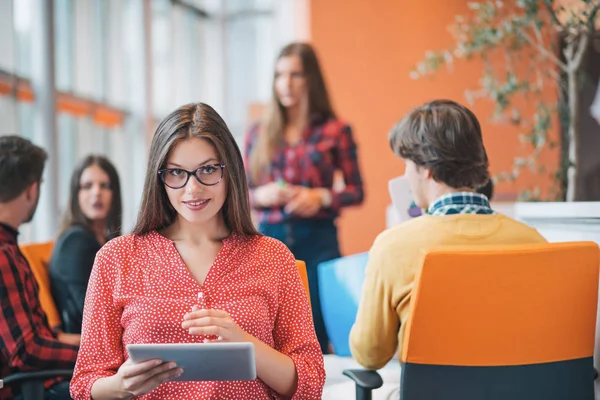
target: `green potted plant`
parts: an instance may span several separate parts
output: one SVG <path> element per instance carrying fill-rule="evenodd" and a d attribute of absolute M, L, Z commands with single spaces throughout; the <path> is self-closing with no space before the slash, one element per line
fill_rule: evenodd
<path fill-rule="evenodd" d="M 490 0 L 469 2 L 470 15 L 457 17 L 451 29 L 455 42 L 451 49 L 429 51 L 410 74 L 416 79 L 434 72 L 444 66 L 451 67 L 456 59 L 481 59 L 484 65 L 479 87 L 466 92 L 467 99 L 472 102 L 482 98 L 491 99 L 495 106 L 493 120 L 518 127 L 522 141 L 529 145 L 530 150 L 525 157 L 515 157 L 512 170 L 495 176 L 496 181 L 513 181 L 517 179 L 522 169 L 527 168 L 538 174 L 551 174 L 555 183 L 553 191 L 542 198 L 539 188 L 535 187 L 521 193 L 519 200 L 565 200 L 569 202 L 578 200 L 581 135 L 579 121 L 582 106 L 577 92 L 584 79 L 582 63 L 590 47 L 600 20 L 600 0 L 576 0 L 572 1 L 542 0 L 520 0 L 507 2 Z M 542 149 L 560 147 L 561 160 L 557 168 L 551 171 L 537 161 Z M 562 140 L 553 139 L 550 134 L 557 114 L 563 131 Z"/>

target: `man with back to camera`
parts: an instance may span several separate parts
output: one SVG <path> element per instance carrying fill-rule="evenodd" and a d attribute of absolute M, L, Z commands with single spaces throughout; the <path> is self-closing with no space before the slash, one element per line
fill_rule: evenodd
<path fill-rule="evenodd" d="M 352 354 L 359 363 L 369 369 L 379 369 L 389 362 L 397 350 L 400 356 L 403 335 L 409 312 L 410 297 L 421 251 L 434 246 L 455 245 L 478 245 L 536 243 L 547 242 L 535 229 L 493 211 L 486 196 L 476 191 L 489 181 L 488 160 L 479 123 L 474 114 L 464 106 L 448 100 L 436 100 L 417 108 L 404 117 L 390 132 L 389 141 L 393 152 L 405 161 L 405 174 L 418 207 L 427 210 L 427 214 L 407 221 L 383 232 L 376 239 L 370 250 L 361 300 L 356 319 L 350 335 L 350 346 Z"/>
<path fill-rule="evenodd" d="M 20 251 L 17 239 L 19 225 L 32 220 L 38 203 L 43 172 L 47 156 L 46 152 L 26 139 L 18 136 L 1 136 L 0 141 L 0 333 L 0 378 L 19 372 L 74 367 L 78 349 L 75 335 L 58 334 L 52 331 L 38 299 L 38 286 L 30 266 Z M 56 379 L 46 382 L 45 400 L 69 399 L 69 382 Z M 11 388 L 6 387 L 0 390 L 0 400 L 22 398 Z"/>

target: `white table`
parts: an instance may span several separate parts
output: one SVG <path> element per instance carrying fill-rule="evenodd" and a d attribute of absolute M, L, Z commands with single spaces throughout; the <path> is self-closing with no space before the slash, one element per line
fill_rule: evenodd
<path fill-rule="evenodd" d="M 560 202 L 556 203 L 515 203 L 515 218 L 537 229 L 539 233 L 551 242 L 582 241 L 592 241 L 600 244 L 600 202 Z M 600 371 L 600 306 L 597 315 L 595 354 L 594 355 L 594 364 L 596 369 Z M 600 400 L 600 384 L 596 380 L 596 399 Z"/>

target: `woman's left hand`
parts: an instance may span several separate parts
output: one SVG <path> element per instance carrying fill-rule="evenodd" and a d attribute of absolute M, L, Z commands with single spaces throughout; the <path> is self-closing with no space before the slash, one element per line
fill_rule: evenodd
<path fill-rule="evenodd" d="M 319 212 L 322 206 L 322 196 L 319 189 L 315 189 L 303 187 L 298 187 L 298 192 L 288 203 L 284 208 L 286 212 L 306 218 L 310 218 Z"/>
<path fill-rule="evenodd" d="M 251 341 L 251 336 L 238 326 L 227 312 L 221 310 L 211 309 L 199 309 L 195 306 L 191 312 L 186 314 L 182 326 L 185 330 L 186 328 L 191 335 L 210 335 L 218 337 L 218 341 L 235 342 L 246 342 Z"/>

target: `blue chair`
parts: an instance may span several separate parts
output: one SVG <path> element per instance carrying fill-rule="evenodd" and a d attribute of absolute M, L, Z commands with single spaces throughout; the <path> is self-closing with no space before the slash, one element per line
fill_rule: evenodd
<path fill-rule="evenodd" d="M 350 357 L 349 336 L 351 328 L 355 321 L 361 294 L 365 268 L 368 260 L 368 253 L 365 252 L 324 262 L 318 265 L 319 289 L 322 313 L 326 329 L 336 355 L 343 357 Z"/>

